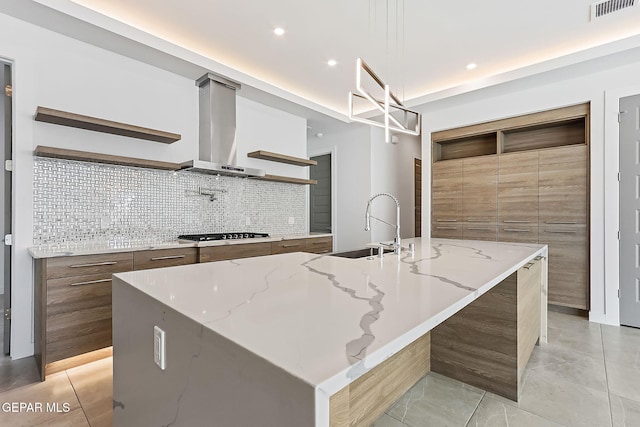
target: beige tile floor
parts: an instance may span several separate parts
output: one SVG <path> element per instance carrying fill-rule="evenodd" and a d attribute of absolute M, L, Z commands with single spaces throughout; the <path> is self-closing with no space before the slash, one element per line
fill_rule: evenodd
<path fill-rule="evenodd" d="M 627 427 L 640 427 L 640 329 L 613 327 L 591 323 L 582 318 L 554 312 L 549 312 L 549 343 L 535 349 L 525 373 L 521 399 L 517 403 L 434 373 L 422 379 L 374 423 L 374 427 L 474 426 L 499 427 L 503 426 L 524 427 L 566 426 Z M 7 380 L 0 384 L 0 404 L 7 402 L 37 402 L 48 403 L 68 404 L 68 412 L 33 412 L 13 413 L 0 410 L 0 426 L 110 426 L 112 422 L 112 359 L 108 358 L 49 376 L 44 384 L 31 379 L 31 384 L 23 385 L 29 378 L 29 373 L 23 375 L 19 381 Z M 36 366 L 32 359 L 26 359 L 13 373 L 30 372 Z M 5 376 L 2 366 L 19 362 L 0 360 L 0 374 Z"/>

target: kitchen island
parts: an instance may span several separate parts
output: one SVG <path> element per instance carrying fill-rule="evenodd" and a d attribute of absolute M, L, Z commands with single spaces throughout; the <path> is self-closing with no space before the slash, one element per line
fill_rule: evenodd
<path fill-rule="evenodd" d="M 387 254 L 382 258 L 347 259 L 324 255 L 295 253 L 115 274 L 113 282 L 114 425 L 309 426 L 368 425 L 434 365 L 444 374 L 488 386 L 497 383 L 496 392 L 517 399 L 521 372 L 535 343 L 546 341 L 546 245 L 535 245 L 420 238 L 404 240 L 404 244 L 415 243 L 415 253 Z M 154 330 L 156 326 L 165 332 L 166 354 L 164 370 L 154 362 Z"/>

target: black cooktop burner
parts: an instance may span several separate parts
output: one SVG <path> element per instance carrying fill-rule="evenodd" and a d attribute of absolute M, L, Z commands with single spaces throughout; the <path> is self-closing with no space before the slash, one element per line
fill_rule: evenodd
<path fill-rule="evenodd" d="M 182 235 L 178 236 L 178 239 L 194 241 L 202 241 L 225 240 L 240 239 L 251 238 L 255 238 L 268 237 L 270 236 L 266 233 L 233 232 L 235 233 L 214 233 L 204 234 Z"/>

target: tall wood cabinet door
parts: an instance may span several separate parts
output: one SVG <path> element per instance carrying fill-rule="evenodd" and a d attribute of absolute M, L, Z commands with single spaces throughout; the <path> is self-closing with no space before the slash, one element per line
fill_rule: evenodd
<path fill-rule="evenodd" d="M 460 222 L 462 219 L 462 198 L 463 160 L 450 160 L 432 163 L 432 220 L 435 225 L 439 224 Z"/>
<path fill-rule="evenodd" d="M 510 229 L 518 229 L 518 226 L 538 226 L 538 152 L 524 152 L 501 155 L 499 160 L 498 183 L 498 221 L 501 226 L 506 226 Z"/>
<path fill-rule="evenodd" d="M 587 224 L 587 196 L 588 192 L 587 179 L 587 158 L 588 148 L 585 144 L 567 147 L 543 150 L 539 151 L 539 218 L 541 226 L 558 224 L 562 225 Z"/>
<path fill-rule="evenodd" d="M 498 156 L 482 156 L 484 157 L 470 158 L 463 159 L 463 221 L 466 223 L 486 223 L 495 224 L 497 220 L 497 186 Z"/>
<path fill-rule="evenodd" d="M 548 266 L 548 302 L 552 304 L 588 310 L 589 306 L 589 259 L 587 239 L 587 225 L 541 225 L 539 233 L 539 243 L 549 245 Z"/>

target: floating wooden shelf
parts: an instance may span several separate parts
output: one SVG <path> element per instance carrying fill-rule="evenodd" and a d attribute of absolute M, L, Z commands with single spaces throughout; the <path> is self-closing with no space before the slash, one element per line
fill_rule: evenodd
<path fill-rule="evenodd" d="M 317 180 L 303 179 L 283 176 L 271 175 L 268 174 L 263 177 L 259 177 L 255 179 L 278 182 L 297 184 L 304 185 L 313 185 L 317 184 Z"/>
<path fill-rule="evenodd" d="M 181 139 L 181 135 L 173 133 L 126 124 L 58 110 L 38 106 L 36 113 L 35 120 L 43 122 L 89 130 L 147 140 L 169 144 L 177 141 Z"/>
<path fill-rule="evenodd" d="M 112 164 L 126 166 L 141 167 L 165 170 L 176 170 L 180 168 L 180 164 L 127 157 L 104 154 L 81 151 L 44 146 L 37 146 L 33 153 L 36 156 L 81 161 L 108 164 Z"/>
<path fill-rule="evenodd" d="M 248 157 L 255 158 L 272 161 L 289 164 L 300 166 L 308 166 L 317 165 L 317 161 L 285 155 L 266 151 L 262 150 L 258 150 L 247 154 Z"/>

